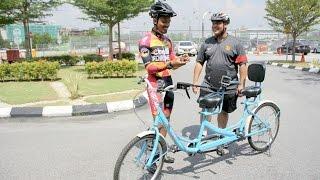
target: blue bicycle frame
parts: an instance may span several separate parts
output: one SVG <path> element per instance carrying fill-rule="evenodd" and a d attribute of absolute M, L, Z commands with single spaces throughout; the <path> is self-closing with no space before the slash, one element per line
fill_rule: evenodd
<path fill-rule="evenodd" d="M 180 136 L 175 133 L 168 120 L 164 114 L 160 105 L 157 109 L 158 114 L 155 118 L 152 126 L 150 131 L 155 131 L 155 137 L 153 144 L 153 148 L 150 157 L 147 162 L 146 167 L 150 167 L 153 162 L 157 161 L 160 157 L 154 160 L 159 143 L 160 137 L 160 133 L 158 129 L 159 125 L 163 125 L 174 142 L 178 146 L 179 150 L 189 153 L 202 153 L 214 150 L 223 145 L 231 143 L 238 140 L 242 138 L 248 137 L 268 130 L 270 125 L 259 118 L 253 111 L 258 106 L 261 101 L 261 95 L 259 95 L 252 99 L 247 98 L 240 104 L 244 104 L 243 112 L 238 122 L 235 124 L 224 129 L 219 128 L 214 125 L 208 121 L 207 116 L 212 115 L 218 114 L 222 111 L 223 100 L 218 106 L 211 111 L 208 109 L 204 109 L 199 113 L 203 115 L 201 123 L 200 130 L 196 139 L 191 140 L 187 138 Z M 245 132 L 246 120 L 249 117 L 254 117 L 254 120 L 264 124 L 264 128 L 263 128 L 258 131 L 247 133 Z M 206 143 L 201 143 L 202 139 L 202 134 L 205 128 L 209 129 L 216 134 L 222 135 L 223 138 L 216 139 L 210 142 L 206 141 Z M 211 94 L 220 94 L 223 99 L 224 91 L 219 91 Z M 190 143 L 194 143 L 196 147 L 188 147 L 187 144 Z M 143 153 L 146 147 L 146 143 L 142 150 Z M 142 156 L 142 152 L 137 158 L 138 159 Z M 256 83 L 256 85 L 261 86 L 261 83 Z M 168 152 L 164 152 L 162 156 L 163 156 Z"/>

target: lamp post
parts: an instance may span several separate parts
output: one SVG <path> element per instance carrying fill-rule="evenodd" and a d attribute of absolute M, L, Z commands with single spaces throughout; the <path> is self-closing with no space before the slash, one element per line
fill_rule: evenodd
<path fill-rule="evenodd" d="M 204 19 L 206 15 L 211 14 L 213 13 L 209 11 L 207 11 L 203 13 L 202 18 L 202 40 L 204 37 Z"/>

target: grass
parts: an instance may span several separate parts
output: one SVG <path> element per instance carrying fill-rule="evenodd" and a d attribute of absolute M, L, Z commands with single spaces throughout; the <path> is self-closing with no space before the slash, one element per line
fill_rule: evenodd
<path fill-rule="evenodd" d="M 122 93 L 112 94 L 100 96 L 95 97 L 91 97 L 85 98 L 85 101 L 91 103 L 100 103 L 111 102 L 125 100 L 129 100 L 134 99 L 137 94 L 141 94 L 139 93 L 142 91 L 136 90 L 134 91 L 133 91 Z"/>
<path fill-rule="evenodd" d="M 47 100 L 54 100 L 58 98 L 58 96 L 54 90 L 50 87 L 49 82 L 7 82 L 3 83 L 0 83 L 0 100 L 6 103 L 11 104 L 22 104 L 32 102 Z"/>
<path fill-rule="evenodd" d="M 70 103 L 66 101 L 62 100 L 60 101 L 52 102 L 42 103 L 31 105 L 27 107 L 35 107 L 50 106 L 63 106 L 70 105 Z"/>
<path fill-rule="evenodd" d="M 76 66 L 72 67 L 66 67 L 60 70 L 58 74 L 58 77 L 62 79 L 60 81 L 64 83 L 68 88 L 69 90 L 72 89 L 72 84 L 71 84 L 66 80 L 74 77 L 74 81 L 80 81 L 78 82 L 79 88 L 79 94 L 82 96 L 94 95 L 105 94 L 124 91 L 129 90 L 140 89 L 144 86 L 137 84 L 138 79 L 136 78 L 109 78 L 89 79 L 88 80 L 87 75 L 84 70 L 84 66 Z M 138 71 L 136 75 L 141 75 L 145 72 L 140 67 L 140 71 Z"/>
<path fill-rule="evenodd" d="M 59 70 L 58 75 L 59 81 L 64 83 L 70 91 L 75 91 L 75 86 L 77 83 L 78 87 L 77 92 L 79 96 L 98 95 L 119 92 L 130 90 L 139 90 L 143 89 L 143 85 L 137 85 L 138 78 L 110 78 L 88 79 L 86 74 L 84 70 L 84 66 L 74 66 L 72 67 L 63 67 Z M 54 90 L 50 87 L 49 82 L 40 82 L 0 82 L 0 100 L 8 104 L 21 104 L 40 101 L 57 100 L 58 96 Z M 102 97 L 94 98 L 90 98 L 89 101 L 94 102 L 101 102 L 114 101 L 119 100 L 132 99 L 134 94 L 130 94 L 113 95 Z M 138 76 L 143 75 L 145 71 L 143 66 L 139 66 L 139 71 L 135 74 Z M 57 102 L 50 105 L 66 105 L 66 102 Z M 98 99 L 101 98 L 102 100 Z"/>

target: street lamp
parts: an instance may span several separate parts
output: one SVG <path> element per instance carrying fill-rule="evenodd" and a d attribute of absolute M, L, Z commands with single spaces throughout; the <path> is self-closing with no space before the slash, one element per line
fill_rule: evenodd
<path fill-rule="evenodd" d="M 211 14 L 213 13 L 209 11 L 207 11 L 203 13 L 202 18 L 202 40 L 204 37 L 204 19 L 206 15 Z"/>

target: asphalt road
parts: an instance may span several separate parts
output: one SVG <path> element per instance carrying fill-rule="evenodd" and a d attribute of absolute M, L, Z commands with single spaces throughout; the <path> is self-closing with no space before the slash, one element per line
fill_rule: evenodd
<path fill-rule="evenodd" d="M 61 179 L 65 180 L 112 179 L 114 164 L 122 148 L 139 132 L 146 129 L 143 123 L 136 117 L 134 113 L 130 111 L 90 116 L 58 118 L 28 118 L 0 119 L 0 180 L 42 180 Z M 215 152 L 189 157 L 184 153 L 177 153 L 173 155 L 176 159 L 175 164 L 164 164 L 162 179 L 169 180 L 199 179 L 203 180 L 222 179 L 320 179 L 320 146 L 318 138 L 320 124 L 319 120 L 320 94 L 320 76 L 300 71 L 271 66 L 267 66 L 267 75 L 263 87 L 263 98 L 275 101 L 281 109 L 281 120 L 279 134 L 269 153 L 256 154 L 250 147 L 246 141 L 239 142 L 230 146 L 229 153 L 222 157 L 217 156 Z M 199 109 L 195 103 L 196 95 L 191 95 L 191 101 L 181 94 L 176 94 L 175 106 L 171 123 L 177 133 L 185 135 L 194 136 L 199 126 L 198 113 Z M 194 62 L 190 62 L 185 68 L 177 70 L 174 74 L 175 81 L 182 81 L 191 82 Z M 149 124 L 151 118 L 148 107 L 145 106 L 137 110 L 137 114 Z M 241 106 L 231 115 L 229 123 L 234 123 L 241 112 Z"/>

